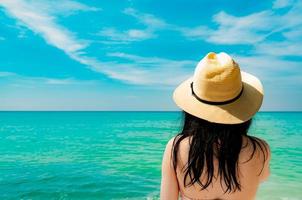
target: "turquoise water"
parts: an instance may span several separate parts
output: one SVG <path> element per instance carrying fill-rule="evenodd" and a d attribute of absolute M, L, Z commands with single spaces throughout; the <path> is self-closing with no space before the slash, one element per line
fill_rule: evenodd
<path fill-rule="evenodd" d="M 180 129 L 181 114 L 177 112 L 0 112 L 0 199 L 151 199 L 158 199 L 159 194 L 161 159 L 165 144 Z M 267 140 L 272 149 L 271 176 L 269 180 L 261 185 L 257 196 L 258 200 L 293 200 L 302 199 L 302 113 L 261 112 L 256 115 L 250 133 Z"/>

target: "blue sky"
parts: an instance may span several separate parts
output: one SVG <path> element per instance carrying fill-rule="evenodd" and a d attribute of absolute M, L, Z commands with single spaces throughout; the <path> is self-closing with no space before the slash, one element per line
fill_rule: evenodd
<path fill-rule="evenodd" d="M 252 1 L 212 1 L 175 0 L 171 1 L 149 0 L 108 1 L 34 0 L 0 0 L 0 110 L 177 110 L 171 96 L 174 88 L 182 81 L 192 75 L 196 64 L 207 52 L 227 52 L 238 62 L 242 70 L 252 73 L 262 80 L 265 91 L 264 102 L 261 111 L 277 110 L 302 110 L 302 2 L 291 0 L 260 1 L 256 4 Z"/>

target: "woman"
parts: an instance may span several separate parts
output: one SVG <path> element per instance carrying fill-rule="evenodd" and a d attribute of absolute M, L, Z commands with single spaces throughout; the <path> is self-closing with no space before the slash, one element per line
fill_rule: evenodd
<path fill-rule="evenodd" d="M 162 165 L 161 200 L 176 200 L 180 197 L 184 200 L 196 199 L 205 200 L 249 200 L 255 198 L 258 185 L 269 176 L 270 149 L 266 141 L 248 135 L 248 130 L 252 122 L 252 118 L 261 106 L 263 98 L 263 88 L 261 83 L 254 75 L 241 71 L 238 65 L 230 56 L 225 53 L 216 54 L 212 52 L 204 57 L 197 65 L 194 75 L 179 85 L 174 91 L 173 98 L 178 107 L 182 108 L 184 115 L 184 124 L 181 132 L 170 140 L 166 146 L 163 158 Z"/>

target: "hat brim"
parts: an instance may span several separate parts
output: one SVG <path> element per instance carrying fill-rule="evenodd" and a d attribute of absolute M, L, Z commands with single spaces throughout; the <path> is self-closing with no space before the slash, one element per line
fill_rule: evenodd
<path fill-rule="evenodd" d="M 173 99 L 177 106 L 190 114 L 195 116 L 206 120 L 212 122 L 226 124 L 235 124 L 242 123 L 249 120 L 260 108 L 262 104 L 264 92 L 263 91 L 263 86 L 258 78 L 246 72 L 241 71 L 241 75 L 242 81 L 244 88 L 242 93 L 240 97 L 236 100 L 228 104 L 218 105 L 212 105 L 201 102 L 196 99 L 192 94 L 190 85 L 193 80 L 193 77 L 191 77 L 180 84 L 174 91 L 173 95 Z"/>

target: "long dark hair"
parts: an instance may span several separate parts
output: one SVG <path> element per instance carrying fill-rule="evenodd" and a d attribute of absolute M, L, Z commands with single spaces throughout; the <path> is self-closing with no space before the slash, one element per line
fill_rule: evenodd
<path fill-rule="evenodd" d="M 174 139 L 172 151 L 172 158 L 174 169 L 176 172 L 178 154 L 180 142 L 189 136 L 190 146 L 187 164 L 183 166 L 182 170 L 184 173 L 184 179 L 183 181 L 185 188 L 197 183 L 201 186 L 201 190 L 205 189 L 212 183 L 214 175 L 214 158 L 218 158 L 218 174 L 220 177 L 220 183 L 222 186 L 222 180 L 225 184 L 226 188 L 224 192 L 227 193 L 235 192 L 237 190 L 241 191 L 241 186 L 238 177 L 238 162 L 239 154 L 242 148 L 242 142 L 243 144 L 242 136 L 246 136 L 251 144 L 253 150 L 250 157 L 246 162 L 250 161 L 253 157 L 257 149 L 260 149 L 263 154 L 265 162 L 267 150 L 263 141 L 255 137 L 247 135 L 248 130 L 252 122 L 252 119 L 240 124 L 223 124 L 210 122 L 196 117 L 184 111 L 183 110 L 184 117 L 182 130 Z M 202 175 L 205 175 L 206 179 L 201 181 L 200 179 Z M 263 166 L 259 174 L 260 175 L 263 169 Z M 188 177 L 190 181 L 186 181 Z"/>

